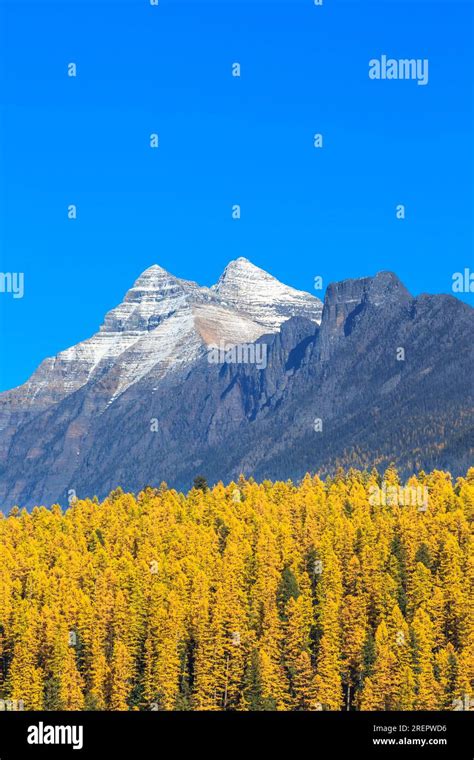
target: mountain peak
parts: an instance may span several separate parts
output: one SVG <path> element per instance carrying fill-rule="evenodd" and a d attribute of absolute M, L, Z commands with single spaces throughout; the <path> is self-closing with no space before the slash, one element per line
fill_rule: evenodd
<path fill-rule="evenodd" d="M 320 300 L 312 295 L 285 285 L 264 270 L 254 264 L 245 257 L 239 257 L 227 265 L 217 283 L 211 289 L 223 303 L 243 313 L 271 330 L 279 329 L 282 323 L 293 316 L 303 316 L 319 324 L 323 305 Z"/>
<path fill-rule="evenodd" d="M 352 279 L 347 279 L 329 284 L 326 293 L 325 303 L 350 303 L 366 301 L 376 305 L 396 300 L 403 301 L 411 299 L 411 295 L 396 274 L 390 271 L 380 271 L 375 275 Z"/>
<path fill-rule="evenodd" d="M 227 264 L 218 282 L 213 288 L 217 289 L 223 281 L 235 280 L 235 278 L 244 277 L 252 278 L 253 280 L 260 279 L 278 281 L 274 277 L 261 268 L 252 263 L 250 260 L 245 257 L 238 257 Z"/>
<path fill-rule="evenodd" d="M 352 328 L 352 323 L 355 316 L 367 306 L 375 307 L 385 313 L 391 313 L 410 302 L 412 298 L 410 294 L 403 284 L 393 272 L 387 271 L 380 271 L 375 276 L 349 279 L 329 284 L 326 292 L 321 327 L 321 358 L 327 360 L 331 355 L 336 345 Z"/>
<path fill-rule="evenodd" d="M 157 264 L 153 264 L 145 270 L 144 271 L 141 276 L 145 275 L 149 273 L 155 273 L 160 272 L 166 274 L 170 274 L 164 268 Z"/>
<path fill-rule="evenodd" d="M 155 264 L 145 270 L 137 279 L 125 295 L 122 303 L 107 313 L 100 332 L 148 331 L 157 326 L 165 316 L 173 313 L 184 304 L 186 297 L 186 283 L 180 280 L 159 265 Z"/>
<path fill-rule="evenodd" d="M 380 271 L 371 279 L 371 283 L 369 289 L 374 300 L 378 298 L 382 298 L 382 300 L 389 295 L 403 300 L 411 298 L 411 295 L 396 274 L 390 271 Z"/>
<path fill-rule="evenodd" d="M 175 277 L 162 267 L 156 264 L 154 264 L 142 272 L 135 282 L 131 290 L 140 289 L 155 289 L 158 287 L 162 286 L 163 282 L 170 281 L 177 281 Z"/>
<path fill-rule="evenodd" d="M 226 270 L 233 269 L 256 269 L 263 272 L 263 270 L 258 267 L 245 257 L 242 256 L 230 261 L 226 267 Z"/>

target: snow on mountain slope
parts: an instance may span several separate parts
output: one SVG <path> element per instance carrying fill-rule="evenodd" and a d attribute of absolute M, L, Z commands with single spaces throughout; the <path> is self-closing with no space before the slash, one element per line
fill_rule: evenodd
<path fill-rule="evenodd" d="M 222 303 L 247 314 L 250 318 L 266 326 L 270 332 L 278 330 L 283 322 L 294 316 L 303 316 L 319 324 L 321 320 L 322 308 L 322 302 L 316 297 L 285 285 L 263 270 L 257 267 L 243 256 L 229 263 L 219 280 L 211 289 L 219 298 Z"/>
<path fill-rule="evenodd" d="M 186 281 L 175 277 L 157 265 L 153 265 L 143 272 L 126 295 L 122 303 L 106 315 L 104 323 L 100 329 L 100 333 L 149 332 L 174 313 L 185 306 L 191 301 L 203 301 L 215 299 L 208 288 L 202 287 L 193 282 Z"/>
<path fill-rule="evenodd" d="M 317 298 L 284 285 L 242 257 L 228 265 L 216 286 L 209 288 L 175 277 L 156 264 L 143 272 L 126 294 L 122 302 L 106 314 L 103 324 L 95 335 L 61 352 L 57 356 L 45 359 L 27 382 L 18 388 L 0 395 L 0 431 L 12 424 L 12 414 L 40 412 L 88 384 L 110 375 L 111 402 L 132 384 L 152 371 L 155 379 L 194 360 L 205 350 L 206 344 L 252 342 L 265 333 L 278 331 L 283 321 L 298 313 L 318 322 L 322 305 Z"/>
<path fill-rule="evenodd" d="M 123 302 L 106 315 L 103 324 L 98 333 L 51 358 L 45 359 L 29 380 L 21 387 L 2 395 L 7 396 L 20 390 L 23 404 L 39 410 L 77 390 L 88 382 L 96 375 L 115 364 L 117 358 L 126 352 L 145 335 L 151 330 L 186 304 L 186 292 L 177 279 L 167 273 L 160 267 L 154 266 L 144 272 L 126 294 Z"/>

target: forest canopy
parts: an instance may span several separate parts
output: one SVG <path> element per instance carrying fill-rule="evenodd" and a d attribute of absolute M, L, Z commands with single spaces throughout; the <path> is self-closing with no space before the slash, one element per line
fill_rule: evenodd
<path fill-rule="evenodd" d="M 133 495 L 116 488 L 101 504 L 97 499 L 76 500 L 68 509 L 36 507 L 30 512 L 15 507 L 8 516 L 0 515 L 0 699 L 35 710 L 463 710 L 473 694 L 474 632 L 472 613 L 473 556 L 470 528 L 474 511 L 474 468 L 454 483 L 448 472 L 420 473 L 402 485 L 393 466 L 382 475 L 351 470 L 324 481 L 307 475 L 301 483 L 244 480 L 210 488 L 194 487 L 186 496 L 162 485 Z M 408 490 L 426 496 L 421 500 L 396 497 Z M 373 498 L 374 493 L 396 496 Z"/>

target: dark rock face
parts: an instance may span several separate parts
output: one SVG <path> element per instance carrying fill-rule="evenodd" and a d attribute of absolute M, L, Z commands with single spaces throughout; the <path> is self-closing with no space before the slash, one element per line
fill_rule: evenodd
<path fill-rule="evenodd" d="M 417 469 L 447 469 L 457 476 L 471 466 L 474 449 L 474 354 L 473 350 L 474 310 L 451 296 L 411 296 L 394 274 L 381 273 L 375 277 L 332 284 L 328 287 L 320 326 L 303 316 L 290 317 L 277 332 L 262 335 L 257 341 L 266 347 L 266 368 L 247 363 L 211 364 L 205 351 L 159 378 L 151 369 L 115 398 L 110 372 L 95 376 L 93 380 L 28 417 L 9 440 L 0 470 L 0 504 L 5 510 L 15 503 L 27 506 L 39 503 L 65 502 L 70 488 L 80 496 L 104 496 L 118 485 L 133 491 L 165 481 L 176 488 L 189 488 L 196 474 L 203 474 L 210 481 L 236 479 L 241 472 L 250 477 L 279 479 L 300 478 L 308 471 L 327 474 L 341 465 L 384 469 L 393 460 L 405 476 Z"/>
<path fill-rule="evenodd" d="M 329 359 L 334 349 L 341 340 L 349 335 L 356 326 L 358 316 L 369 307 L 398 310 L 401 306 L 406 305 L 412 300 L 410 295 L 395 275 L 389 272 L 382 272 L 373 278 L 363 278 L 355 280 L 347 280 L 329 285 L 326 293 L 321 326 L 320 359 L 325 360 Z"/>

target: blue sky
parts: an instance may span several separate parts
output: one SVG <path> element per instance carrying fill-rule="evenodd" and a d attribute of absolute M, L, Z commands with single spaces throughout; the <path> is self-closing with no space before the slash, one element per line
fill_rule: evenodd
<path fill-rule="evenodd" d="M 144 269 L 156 262 L 178 276 L 212 285 L 230 259 L 243 255 L 289 284 L 311 292 L 316 274 L 327 282 L 393 269 L 412 292 L 450 292 L 453 273 L 474 266 L 473 248 L 474 168 L 473 109 L 473 5 L 469 2 L 324 1 L 323 7 L 315 7 L 312 0 L 216 2 L 161 0 L 158 8 L 143 0 L 25 2 L 0 0 L 0 272 L 25 272 L 25 295 L 21 300 L 0 292 L 0 391 L 24 382 L 41 360 L 91 335 Z M 394 58 L 429 58 L 429 85 L 409 81 L 373 81 L 368 78 L 368 61 L 384 54 Z M 313 134 L 323 133 L 324 149 L 313 148 Z M 67 220 L 68 204 L 77 204 L 78 219 Z M 159 133 L 160 149 L 149 148 L 149 135 Z M 230 76 L 233 62 L 242 64 L 241 79 Z M 406 220 L 396 219 L 396 204 L 406 205 Z M 243 218 L 233 221 L 230 209 L 240 203 Z M 69 62 L 78 64 L 77 78 L 66 77 Z M 474 305 L 474 293 L 460 296 Z"/>

